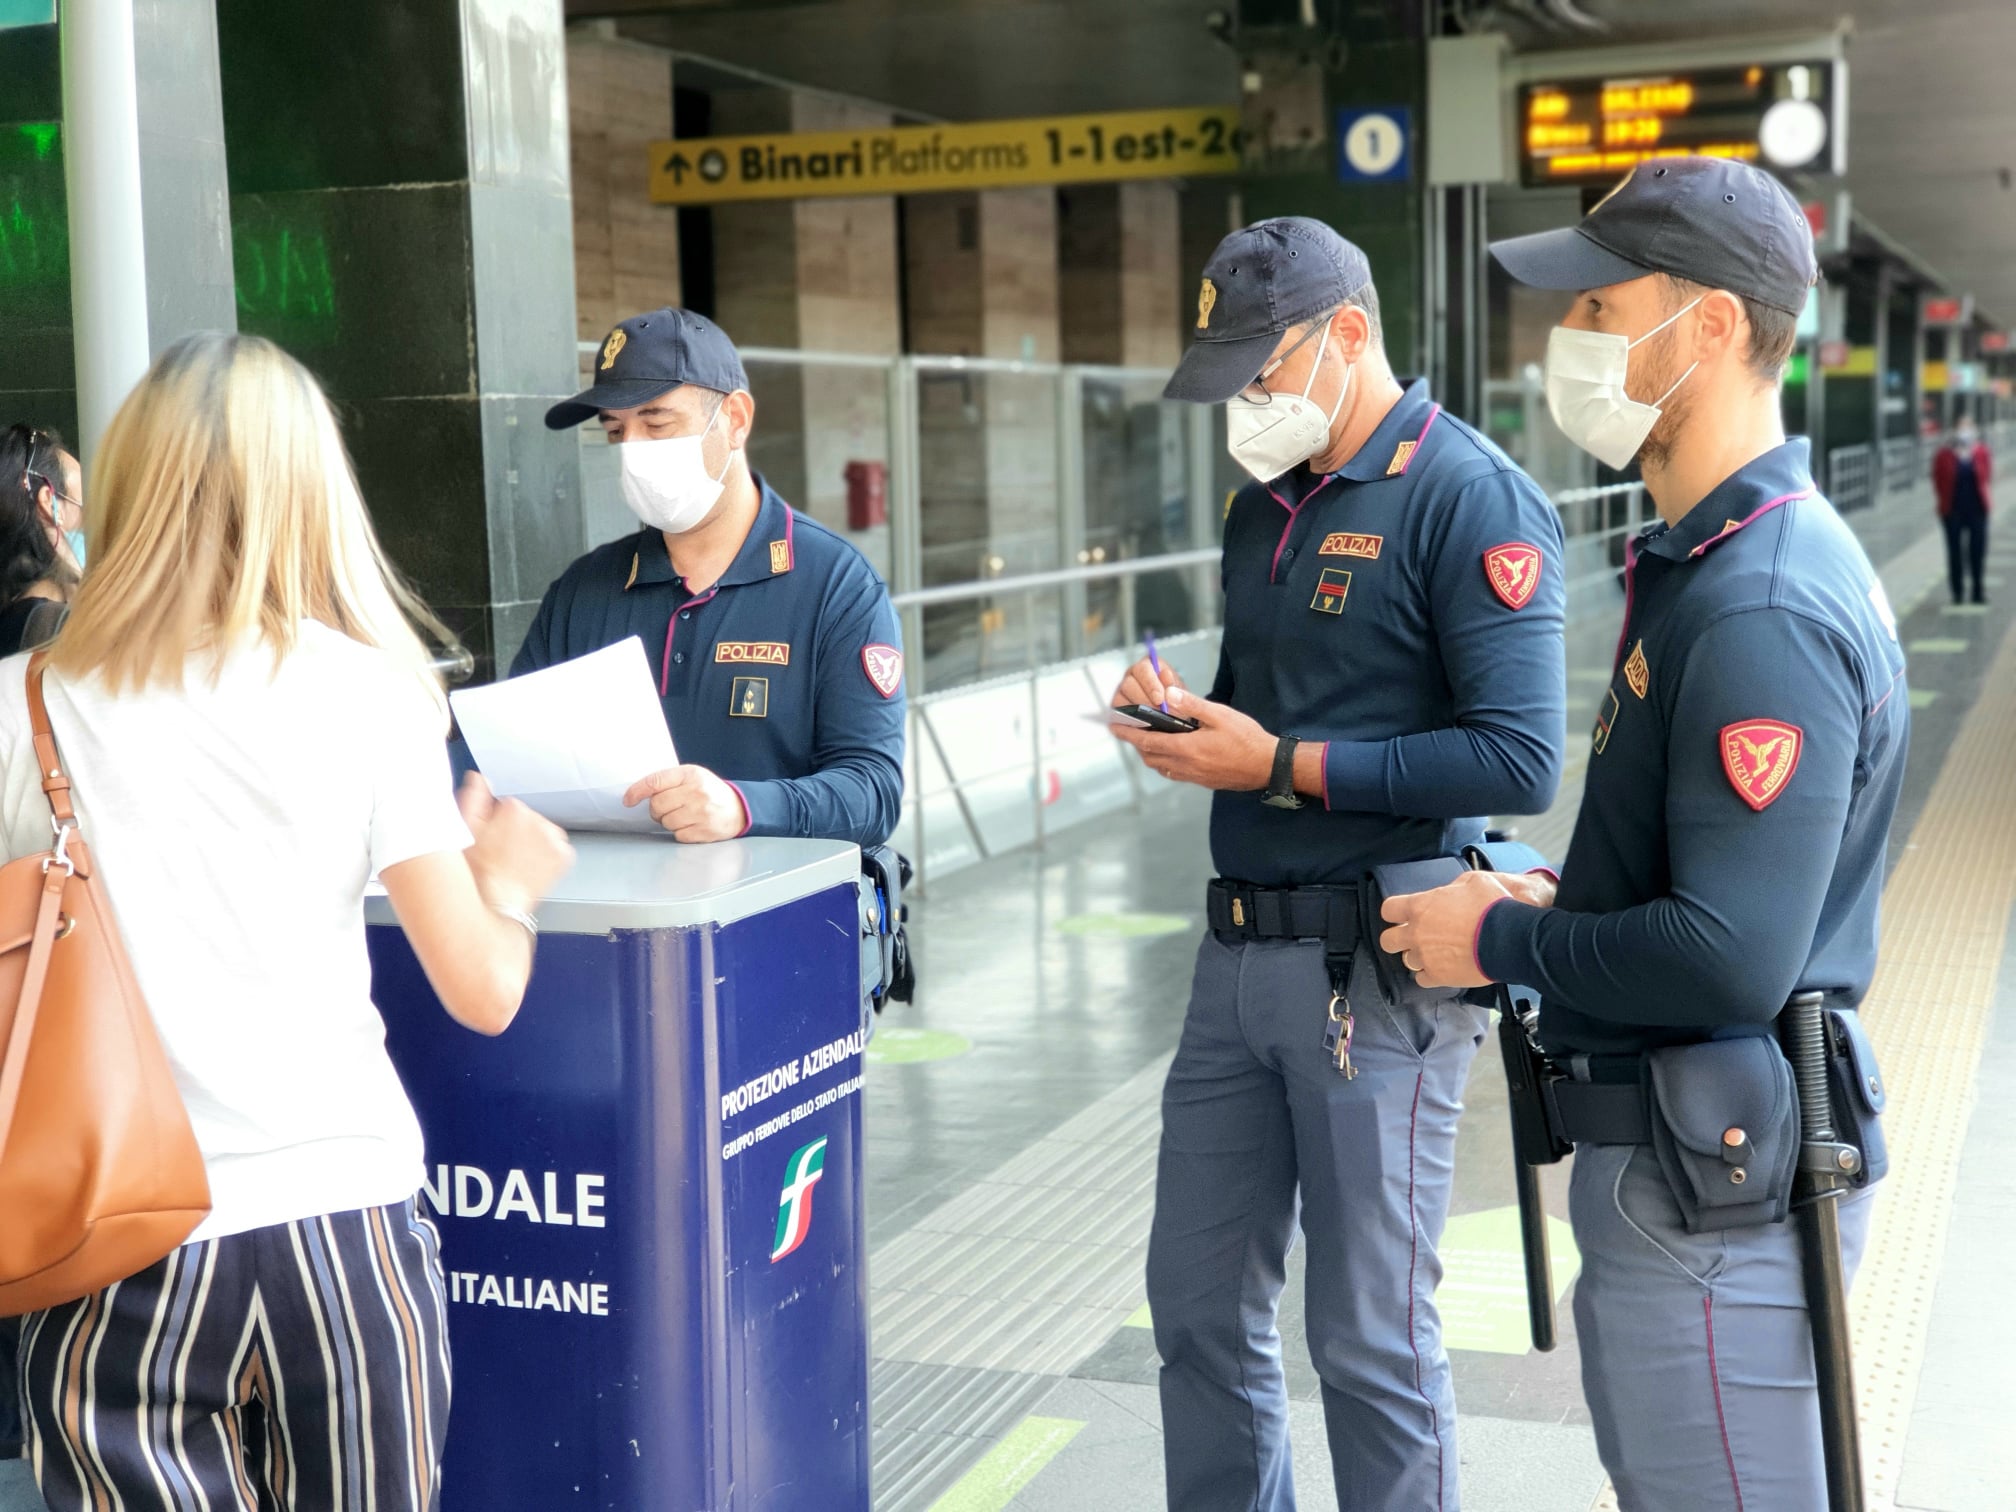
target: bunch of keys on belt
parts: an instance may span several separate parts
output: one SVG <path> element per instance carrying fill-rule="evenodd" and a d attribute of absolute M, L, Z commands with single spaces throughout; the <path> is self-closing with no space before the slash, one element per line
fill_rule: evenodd
<path fill-rule="evenodd" d="M 1354 1032 L 1354 1019 L 1343 992 L 1333 992 L 1328 1005 L 1328 1019 L 1324 1040 L 1324 1050 L 1332 1059 L 1337 1069 L 1347 1080 L 1354 1079 L 1358 1073 L 1350 1058 Z"/>

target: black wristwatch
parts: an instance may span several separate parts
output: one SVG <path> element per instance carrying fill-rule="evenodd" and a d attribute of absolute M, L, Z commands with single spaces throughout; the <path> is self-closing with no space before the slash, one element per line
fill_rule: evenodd
<path fill-rule="evenodd" d="M 1304 801 L 1294 790 L 1294 761 L 1299 738 L 1289 733 L 1279 737 L 1268 787 L 1261 801 L 1273 807 L 1288 810 L 1300 809 Z"/>

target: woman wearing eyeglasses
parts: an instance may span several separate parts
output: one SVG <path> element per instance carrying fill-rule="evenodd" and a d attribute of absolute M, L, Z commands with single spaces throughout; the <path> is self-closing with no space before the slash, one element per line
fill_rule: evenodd
<path fill-rule="evenodd" d="M 0 657 L 48 643 L 68 616 L 68 602 L 80 578 L 84 559 L 81 468 L 54 432 L 16 424 L 0 433 Z"/>

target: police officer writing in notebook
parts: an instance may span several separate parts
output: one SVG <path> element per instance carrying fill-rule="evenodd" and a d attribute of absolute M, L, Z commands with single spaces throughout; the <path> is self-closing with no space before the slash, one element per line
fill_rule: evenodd
<path fill-rule="evenodd" d="M 896 828 L 903 790 L 903 662 L 895 614 L 881 579 L 850 542 L 796 512 L 750 468 L 746 453 L 756 408 L 740 358 L 725 332 L 697 313 L 668 307 L 627 319 L 611 331 L 596 355 L 594 386 L 547 412 L 553 430 L 598 419 L 618 453 L 623 497 L 644 528 L 583 556 L 549 589 L 511 672 L 516 676 L 640 635 L 657 668 L 659 695 L 683 765 L 640 778 L 627 794 L 681 841 L 707 843 L 746 835 L 820 837 L 878 847 Z"/>
<path fill-rule="evenodd" d="M 1154 771 L 1211 789 L 1214 881 L 1186 1021 L 1167 1083 L 1147 1284 L 1158 1350 L 1169 1507 L 1180 1512 L 1288 1512 L 1295 1504 L 1276 1308 L 1298 1216 L 1307 1241 L 1308 1341 L 1320 1379 L 1338 1503 L 1357 1512 L 1443 1512 L 1458 1505 L 1453 1395 L 1433 1300 L 1463 1084 L 1486 1019 L 1451 990 L 1380 986 L 1357 886 L 1369 867 L 1451 854 L 1482 835 L 1482 815 L 1540 812 L 1556 792 L 1564 734 L 1563 598 L 1558 517 L 1546 497 L 1496 448 L 1438 406 L 1423 381 L 1397 382 L 1381 345 L 1377 298 L 1363 253 L 1323 224 L 1300 218 L 1265 221 L 1227 237 L 1204 272 L 1195 343 L 1167 388 L 1170 398 L 1227 405 L 1231 454 L 1257 479 L 1231 500 L 1224 526 L 1225 623 L 1217 679 L 1204 696 L 1144 660 L 1129 671 L 1113 703 L 1161 704 L 1200 723 L 1190 734 L 1119 731 Z"/>
<path fill-rule="evenodd" d="M 1541 1043 L 1556 1065 L 1560 1133 L 1576 1145 L 1570 1205 L 1582 1267 L 1574 1298 L 1585 1389 L 1604 1463 L 1628 1512 L 1817 1511 L 1828 1503 L 1798 1231 L 1785 1217 L 1797 1118 L 1771 1022 L 1795 991 L 1825 993 L 1838 1061 L 1853 1067 L 1834 1110 L 1870 1159 L 1838 1215 L 1850 1271 L 1866 1237 L 1882 1087 L 1853 1011 L 1872 980 L 1888 830 L 1904 770 L 1909 714 L 1893 617 L 1862 548 L 1812 482 L 1806 442 L 1783 434 L 1778 384 L 1817 265 L 1800 207 L 1772 177 L 1745 165 L 1689 157 L 1642 165 L 1577 227 L 1494 245 L 1494 256 L 1525 284 L 1578 293 L 1550 344 L 1545 381 L 1561 429 L 1613 468 L 1638 459 L 1661 520 L 1631 544 L 1624 635 L 1596 718 L 1581 813 L 1559 882 L 1476 873 L 1435 891 L 1388 901 L 1386 941 L 1429 987 L 1516 981 L 1539 989 Z"/>

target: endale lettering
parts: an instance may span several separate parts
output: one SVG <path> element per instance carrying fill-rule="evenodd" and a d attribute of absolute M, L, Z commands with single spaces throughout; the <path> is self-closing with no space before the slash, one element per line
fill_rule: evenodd
<path fill-rule="evenodd" d="M 475 1219 L 489 1216 L 501 1221 L 515 1216 L 533 1224 L 606 1228 L 604 1175 L 583 1173 L 571 1176 L 571 1190 L 562 1172 L 533 1173 L 539 1179 L 536 1193 L 533 1177 L 518 1168 L 508 1171 L 499 1185 L 480 1167 L 435 1165 L 432 1179 L 423 1182 L 422 1192 L 438 1216 Z"/>

